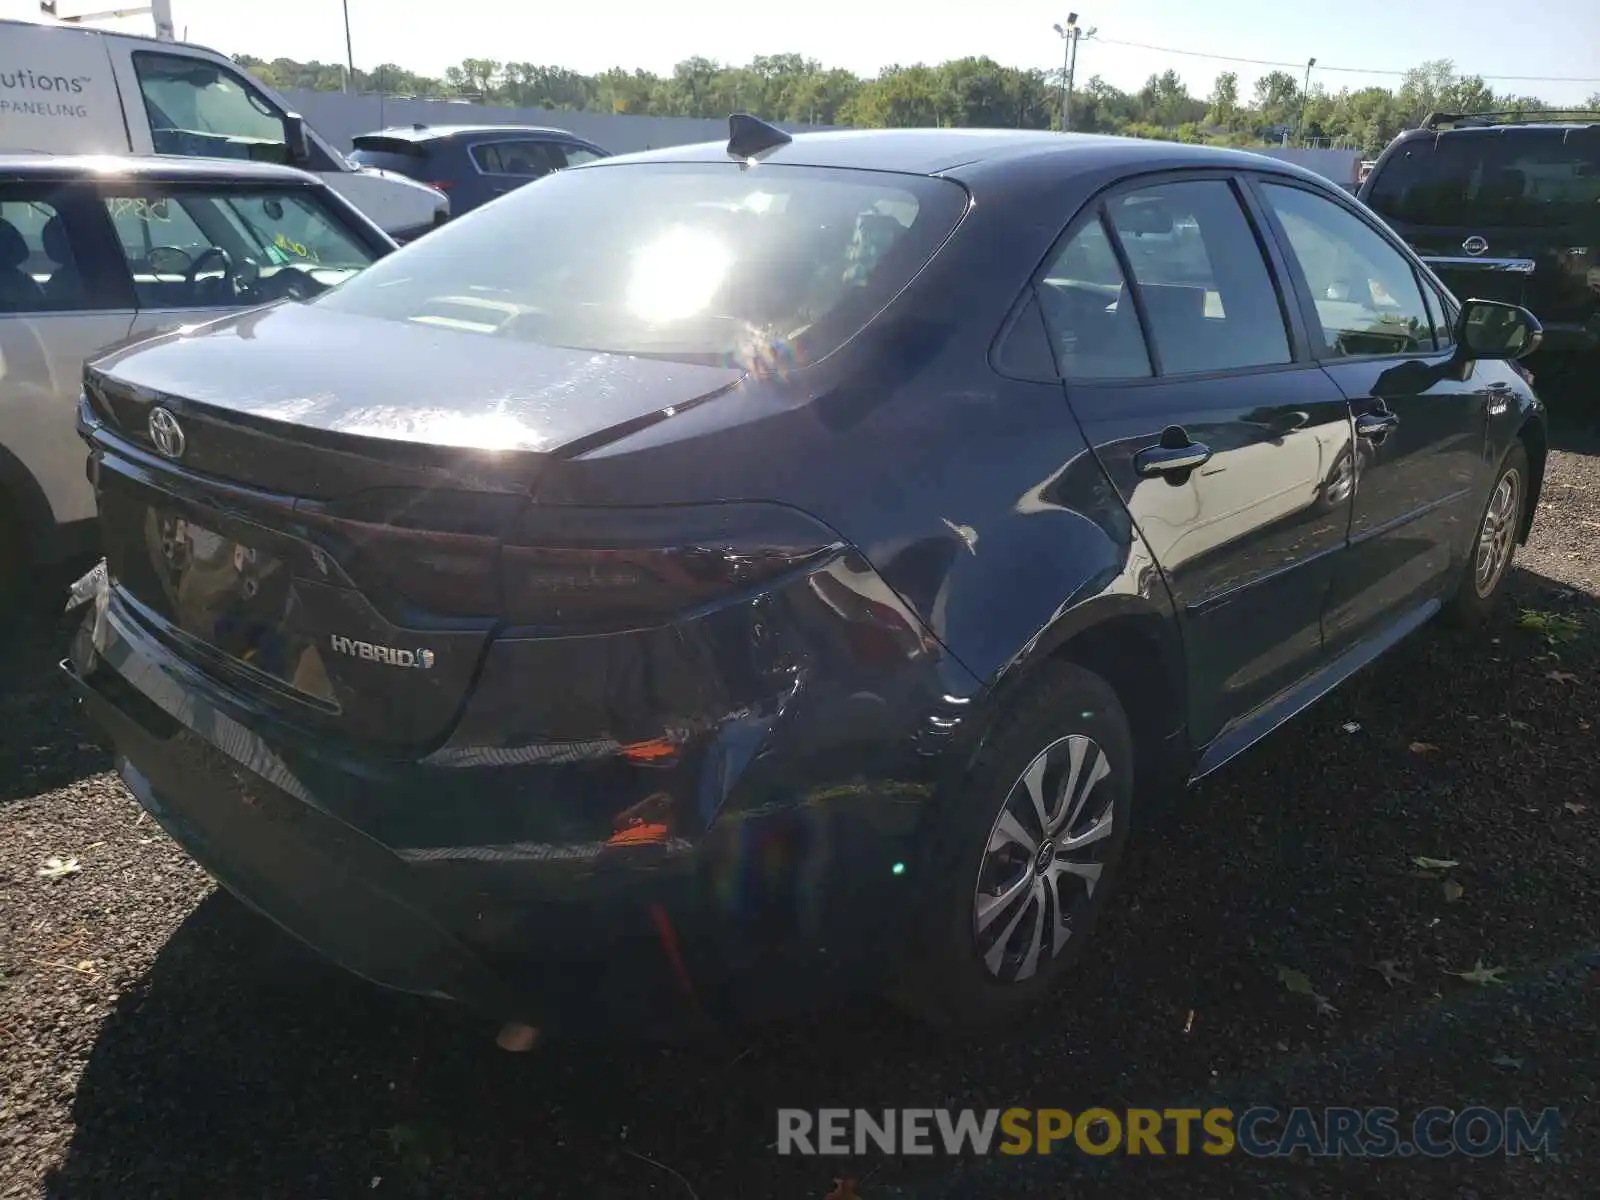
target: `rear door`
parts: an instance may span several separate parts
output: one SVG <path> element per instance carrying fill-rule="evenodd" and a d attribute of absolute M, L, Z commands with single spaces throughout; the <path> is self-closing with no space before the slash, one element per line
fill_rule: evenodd
<path fill-rule="evenodd" d="M 43 492 L 57 525 L 90 519 L 95 513 L 93 493 L 85 477 L 85 450 L 74 425 L 85 360 L 129 335 L 134 318 L 131 295 L 92 192 L 80 184 L 0 182 L 0 444 L 21 463 Z"/>
<path fill-rule="evenodd" d="M 1353 407 L 1358 473 L 1350 530 L 1350 547 L 1332 587 L 1324 629 L 1331 650 L 1340 650 L 1418 614 L 1450 585 L 1474 531 L 1486 476 L 1487 414 L 1495 390 L 1471 363 L 1456 359 L 1445 324 L 1444 304 L 1393 237 L 1353 206 L 1320 189 L 1286 179 L 1257 180 L 1263 204 L 1292 264 L 1317 356 Z"/>
<path fill-rule="evenodd" d="M 1189 669 L 1191 735 L 1200 744 L 1264 705 L 1323 661 L 1320 615 L 1349 521 L 1352 440 L 1348 403 L 1308 353 L 1297 308 L 1285 300 L 1276 250 L 1263 238 L 1238 181 L 1227 174 L 1185 174 L 1146 178 L 1109 194 L 1069 228 L 1037 286 L 1070 404 L 1164 574 L 1180 614 Z"/>

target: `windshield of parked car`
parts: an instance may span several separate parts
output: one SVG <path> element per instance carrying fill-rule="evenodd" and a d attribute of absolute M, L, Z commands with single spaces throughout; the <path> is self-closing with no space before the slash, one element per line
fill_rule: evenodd
<path fill-rule="evenodd" d="M 851 337 L 927 263 L 967 208 L 966 190 L 947 180 L 879 172 L 729 163 L 698 164 L 641 163 L 590 167 L 554 173 L 447 225 L 317 301 L 340 311 L 540 344 L 704 362 L 787 367 L 816 360 Z"/>
<path fill-rule="evenodd" d="M 1373 176 L 1368 205 L 1386 217 L 1411 224 L 1486 227 L 1522 225 L 1539 226 L 1600 222 L 1600 131 L 1592 128 L 1542 129 L 1510 127 L 1499 131 L 1446 133 L 1434 138 L 1418 137 L 1400 146 Z"/>

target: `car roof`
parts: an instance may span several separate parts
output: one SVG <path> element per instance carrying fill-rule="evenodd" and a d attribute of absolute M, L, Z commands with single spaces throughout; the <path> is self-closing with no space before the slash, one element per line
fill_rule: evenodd
<path fill-rule="evenodd" d="M 226 182 L 310 186 L 324 186 L 318 178 L 303 171 L 281 165 L 243 160 L 181 157 L 116 155 L 62 155 L 39 153 L 0 153 L 0 177 L 11 179 L 54 179 L 88 177 L 103 179 L 125 178 L 161 182 Z"/>
<path fill-rule="evenodd" d="M 354 140 L 377 137 L 420 142 L 445 139 L 464 136 L 537 135 L 581 141 L 587 140 L 566 130 L 551 127 L 511 124 L 478 124 L 444 125 L 415 124 L 388 127 L 358 135 Z"/>
<path fill-rule="evenodd" d="M 1289 162 L 1240 150 L 1106 135 L 995 129 L 903 129 L 895 130 L 846 130 L 801 134 L 758 157 L 762 163 L 879 170 L 922 175 L 947 175 L 962 179 L 1027 160 L 1055 157 L 1084 170 L 1120 167 L 1210 167 L 1228 169 L 1272 169 L 1325 183 L 1325 178 Z M 728 162 L 726 143 L 719 141 L 658 149 L 617 156 L 578 168 L 584 170 L 643 162 Z"/>

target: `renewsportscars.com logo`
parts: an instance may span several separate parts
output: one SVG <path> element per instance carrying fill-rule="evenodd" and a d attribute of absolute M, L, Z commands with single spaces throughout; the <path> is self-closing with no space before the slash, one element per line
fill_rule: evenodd
<path fill-rule="evenodd" d="M 1244 1155 L 1261 1158 L 1289 1156 L 1375 1158 L 1516 1156 L 1551 1153 L 1562 1125 L 1558 1110 L 1429 1107 L 1407 1120 L 1394 1108 L 1298 1107 L 1285 1111 L 1265 1106 L 1236 1110 L 1228 1108 L 1106 1109 L 1026 1109 L 778 1110 L 777 1152 L 782 1155 L 1046 1155 L 1074 1150 L 1090 1155 L 1211 1156 Z"/>

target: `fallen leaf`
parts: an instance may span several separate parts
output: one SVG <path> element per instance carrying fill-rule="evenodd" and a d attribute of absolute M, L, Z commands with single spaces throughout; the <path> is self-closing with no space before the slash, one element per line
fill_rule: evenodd
<path fill-rule="evenodd" d="M 1491 1064 L 1500 1067 L 1510 1070 L 1520 1070 L 1524 1063 L 1523 1059 L 1500 1054 L 1490 1060 Z"/>
<path fill-rule="evenodd" d="M 1325 997 L 1316 993 L 1313 998 L 1317 1015 L 1331 1019 L 1338 1015 L 1338 1009 Z"/>
<path fill-rule="evenodd" d="M 1575 815 L 1580 815 L 1587 811 L 1588 806 L 1584 804 L 1570 801 L 1564 803 L 1563 807 L 1565 811 Z"/>
<path fill-rule="evenodd" d="M 1412 861 L 1417 866 L 1425 870 L 1447 870 L 1461 865 L 1457 860 L 1447 860 L 1432 858 L 1427 856 L 1419 855 L 1413 857 Z"/>
<path fill-rule="evenodd" d="M 1446 972 L 1457 976 L 1468 982 L 1481 986 L 1485 986 L 1489 984 L 1504 984 L 1508 982 L 1503 976 L 1506 968 L 1502 967 L 1485 967 L 1479 958 L 1471 970 Z"/>
<path fill-rule="evenodd" d="M 1446 880 L 1442 886 L 1443 895 L 1447 903 L 1454 903 L 1462 898 L 1465 889 L 1460 883 L 1454 880 Z"/>
<path fill-rule="evenodd" d="M 49 879 L 58 879 L 80 871 L 81 867 L 75 857 L 64 859 L 58 856 L 50 856 L 36 873 L 41 877 Z"/>
<path fill-rule="evenodd" d="M 1346 733 L 1353 734 L 1360 732 L 1362 728 L 1361 724 L 1353 721 L 1343 724 L 1342 728 Z"/>
<path fill-rule="evenodd" d="M 856 1180 L 852 1177 L 838 1177 L 833 1180 L 833 1188 L 825 1195 L 824 1200 L 862 1200 L 856 1190 Z"/>
<path fill-rule="evenodd" d="M 1531 731 L 1532 727 L 1530 723 L 1514 718 L 1506 717 L 1506 722 L 1509 728 L 1516 732 L 1526 732 Z"/>
<path fill-rule="evenodd" d="M 1389 987 L 1393 987 L 1396 982 L 1408 983 L 1412 982 L 1412 978 L 1409 974 L 1399 970 L 1395 960 L 1381 960 L 1372 966 L 1381 976 Z"/>
<path fill-rule="evenodd" d="M 1579 682 L 1579 677 L 1573 673 L 1561 670 L 1553 670 L 1547 673 L 1546 678 L 1552 681 L 1563 683 L 1574 683 Z"/>
<path fill-rule="evenodd" d="M 1414 753 L 1419 754 L 1428 754 L 1437 752 L 1440 748 L 1436 745 L 1428 742 L 1415 741 L 1410 743 L 1409 750 Z"/>
<path fill-rule="evenodd" d="M 1315 989 L 1307 975 L 1297 970 L 1279 965 L 1277 969 L 1277 977 L 1287 990 L 1293 993 L 1310 996 L 1316 994 Z"/>

